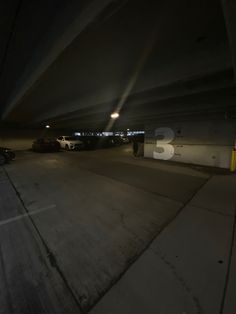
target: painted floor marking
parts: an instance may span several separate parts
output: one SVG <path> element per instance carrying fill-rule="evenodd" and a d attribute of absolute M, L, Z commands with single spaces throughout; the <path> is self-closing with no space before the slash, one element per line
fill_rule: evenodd
<path fill-rule="evenodd" d="M 52 204 L 48 206 L 47 206 L 31 212 L 20 215 L 4 220 L 0 221 L 0 226 L 2 226 L 19 220 L 23 218 L 37 214 L 42 212 L 56 207 L 56 204 Z"/>

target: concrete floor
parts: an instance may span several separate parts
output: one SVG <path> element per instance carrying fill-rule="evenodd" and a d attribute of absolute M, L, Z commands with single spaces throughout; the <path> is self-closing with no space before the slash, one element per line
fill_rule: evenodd
<path fill-rule="evenodd" d="M 94 314 L 155 314 L 184 314 L 201 313 L 214 314 L 218 313 L 231 314 L 236 313 L 236 306 L 233 295 L 236 282 L 234 239 L 236 197 L 235 192 L 236 175 L 214 175 L 200 169 L 179 165 L 141 159 L 132 157 L 130 146 L 120 148 L 86 152 L 64 152 L 52 154 L 39 154 L 31 152 L 19 152 L 14 162 L 0 169 L 0 278 L 0 313 L 8 314 L 17 313 L 80 313 L 90 311 Z"/>

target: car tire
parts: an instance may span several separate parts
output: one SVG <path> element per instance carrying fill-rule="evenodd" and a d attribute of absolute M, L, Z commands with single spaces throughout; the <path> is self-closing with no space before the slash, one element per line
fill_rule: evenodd
<path fill-rule="evenodd" d="M 7 161 L 5 156 L 2 154 L 0 154 L 0 166 L 4 165 Z"/>
<path fill-rule="evenodd" d="M 66 143 L 65 148 L 65 150 L 69 151 L 69 147 Z"/>

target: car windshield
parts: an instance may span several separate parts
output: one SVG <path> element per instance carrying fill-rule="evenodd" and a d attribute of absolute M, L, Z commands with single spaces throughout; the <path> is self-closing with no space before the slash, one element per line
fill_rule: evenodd
<path fill-rule="evenodd" d="M 70 136 L 72 137 L 65 137 L 65 140 L 71 141 L 75 141 L 79 139 L 76 137 Z"/>

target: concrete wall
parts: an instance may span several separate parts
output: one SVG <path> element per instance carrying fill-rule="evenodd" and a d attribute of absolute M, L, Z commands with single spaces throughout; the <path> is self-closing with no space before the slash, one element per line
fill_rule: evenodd
<path fill-rule="evenodd" d="M 231 152 L 234 146 L 236 137 L 236 123 L 232 121 L 223 120 L 221 121 L 210 121 L 178 122 L 173 122 L 165 124 L 158 123 L 154 125 L 149 125 L 146 129 L 144 152 L 144 156 L 147 157 L 157 159 L 178 161 L 179 162 L 188 163 L 211 166 L 223 168 L 230 168 Z"/>
<path fill-rule="evenodd" d="M 37 138 L 44 137 L 56 137 L 62 134 L 69 134 L 72 132 L 65 132 L 58 130 L 48 129 L 50 130 L 44 129 L 24 129 L 4 128 L 0 128 L 0 147 L 8 147 L 14 150 L 26 150 L 31 148 L 32 146 L 32 142 Z"/>

